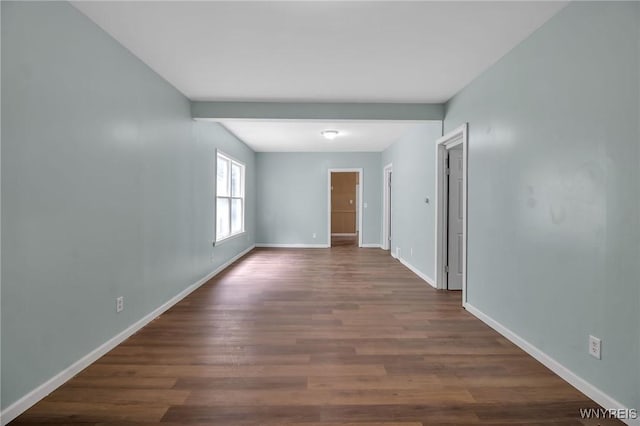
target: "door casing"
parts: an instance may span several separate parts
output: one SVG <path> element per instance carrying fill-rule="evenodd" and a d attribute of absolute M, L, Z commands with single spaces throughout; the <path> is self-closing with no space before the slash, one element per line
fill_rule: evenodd
<path fill-rule="evenodd" d="M 465 123 L 436 141 L 436 194 L 435 199 L 436 203 L 435 256 L 435 273 L 436 289 L 447 289 L 447 277 L 445 268 L 447 256 L 447 196 L 447 189 L 446 160 L 449 149 L 462 144 L 463 178 L 463 194 L 462 198 L 463 208 L 463 225 L 462 230 L 463 236 L 462 259 L 462 301 L 463 307 L 467 302 L 467 228 L 468 208 L 467 204 L 468 172 L 468 124 Z"/>

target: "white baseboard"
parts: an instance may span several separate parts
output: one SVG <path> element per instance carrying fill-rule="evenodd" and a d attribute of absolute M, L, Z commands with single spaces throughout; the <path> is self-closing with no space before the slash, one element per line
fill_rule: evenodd
<path fill-rule="evenodd" d="M 359 234 L 355 233 L 332 233 L 331 236 L 356 236 Z"/>
<path fill-rule="evenodd" d="M 330 248 L 330 246 L 326 244 L 283 244 L 261 243 L 257 243 L 256 246 L 258 248 Z M 369 243 L 365 244 L 362 244 L 361 248 L 381 248 L 380 244 L 374 243 Z"/>
<path fill-rule="evenodd" d="M 434 280 L 419 270 L 404 259 L 400 257 L 396 257 L 401 263 L 426 282 L 433 287 L 436 288 L 436 286 Z"/>
<path fill-rule="evenodd" d="M 564 366 L 550 356 L 519 336 L 508 328 L 490 317 L 467 302 L 464 306 L 466 310 L 489 326 L 551 370 L 564 380 L 591 399 L 606 409 L 628 409 L 624 405 L 614 399 Z M 628 425 L 640 426 L 640 419 L 620 419 Z"/>
<path fill-rule="evenodd" d="M 57 374 L 9 406 L 0 413 L 0 425 L 4 426 L 62 385 L 125 340 L 205 283 L 228 267 L 244 255 L 253 250 L 255 246 L 251 246 L 232 258 L 207 275 L 188 287 L 172 298 L 139 320 Z"/>
<path fill-rule="evenodd" d="M 330 246 L 326 244 L 280 244 L 262 243 L 258 243 L 255 247 L 264 248 L 329 248 Z"/>

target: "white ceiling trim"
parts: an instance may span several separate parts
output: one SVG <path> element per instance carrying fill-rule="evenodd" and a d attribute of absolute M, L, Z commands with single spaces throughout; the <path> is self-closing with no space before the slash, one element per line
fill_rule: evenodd
<path fill-rule="evenodd" d="M 443 120 L 391 120 L 369 119 L 359 119 L 355 120 L 351 119 L 337 119 L 333 120 L 319 119 L 273 119 L 269 118 L 265 119 L 257 118 L 226 118 L 222 119 L 214 118 L 194 118 L 195 121 L 200 121 L 217 122 L 222 124 L 231 122 L 246 123 L 262 122 L 267 123 L 327 123 L 331 122 L 342 123 L 369 123 L 412 124 L 419 124 L 433 122 L 440 122 Z M 318 1 L 316 0 L 298 0 L 301 1 Z M 365 1 L 363 0 L 346 0 L 349 1 Z M 339 1 L 337 0 L 322 0 L 325 1 Z M 237 0 L 240 1 L 252 1 L 250 0 Z M 382 0 L 372 0 L 375 1 L 384 1 Z M 411 1 L 420 1 L 418 0 L 408 0 Z"/>

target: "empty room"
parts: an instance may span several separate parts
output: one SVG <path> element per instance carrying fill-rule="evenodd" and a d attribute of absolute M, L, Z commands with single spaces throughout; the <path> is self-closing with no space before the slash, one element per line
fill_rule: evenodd
<path fill-rule="evenodd" d="M 0 278 L 0 425 L 340 425 L 399 426 L 442 425 L 640 425 L 640 1 L 120 1 L 1 1 Z"/>

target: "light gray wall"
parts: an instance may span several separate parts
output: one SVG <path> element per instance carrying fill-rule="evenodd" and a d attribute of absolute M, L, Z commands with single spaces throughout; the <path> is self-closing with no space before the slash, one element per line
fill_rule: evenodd
<path fill-rule="evenodd" d="M 257 181 L 257 209 L 258 213 L 256 242 L 267 244 L 327 244 L 328 199 L 328 168 L 363 168 L 363 201 L 369 205 L 363 212 L 362 234 L 364 244 L 379 244 L 381 233 L 381 190 L 382 186 L 381 153 L 256 153 Z M 317 234 L 316 239 L 311 238 L 313 233 Z"/>
<path fill-rule="evenodd" d="M 2 405 L 3 409 L 252 244 L 255 233 L 255 153 L 214 123 L 192 123 L 189 101 L 69 4 L 60 2 L 2 2 L 2 231 L 2 355 Z M 213 249 L 214 154 L 216 146 L 247 163 L 248 193 L 247 235 Z M 115 314 L 115 297 L 125 296 L 125 312 Z"/>
<path fill-rule="evenodd" d="M 400 256 L 427 276 L 433 280 L 434 276 L 435 242 L 435 143 L 442 134 L 442 121 L 432 121 L 418 126 L 384 151 L 382 158 L 382 168 L 391 163 L 393 167 L 392 182 L 392 233 L 391 248 L 394 252 L 400 247 Z M 424 202 L 429 197 L 429 203 Z"/>
<path fill-rule="evenodd" d="M 640 354 L 639 345 L 640 311 L 639 153 L 639 3 L 574 2 L 448 102 L 445 123 L 446 131 L 469 121 L 469 148 L 468 299 L 470 303 L 629 408 L 640 408 Z M 589 333 L 602 338 L 602 361 L 590 357 L 586 351 Z"/>

